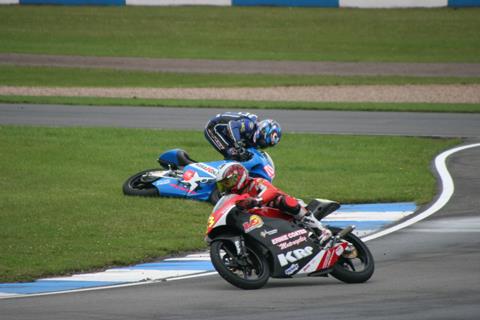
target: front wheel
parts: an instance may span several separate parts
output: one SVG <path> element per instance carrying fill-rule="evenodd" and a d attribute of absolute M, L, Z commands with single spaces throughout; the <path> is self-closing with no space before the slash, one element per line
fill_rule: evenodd
<path fill-rule="evenodd" d="M 210 203 L 214 205 L 218 202 L 221 197 L 221 195 L 218 189 L 215 187 L 212 192 L 209 198 Z"/>
<path fill-rule="evenodd" d="M 156 171 L 160 171 L 157 169 L 149 169 L 151 170 L 146 170 L 138 173 L 134 175 L 127 179 L 123 185 L 123 193 L 126 195 L 140 196 L 151 197 L 159 195 L 157 188 L 153 185 L 152 186 L 152 181 L 148 181 L 148 179 L 145 179 L 145 175 L 149 172 Z"/>
<path fill-rule="evenodd" d="M 246 256 L 244 257 L 238 255 L 235 245 L 231 241 L 225 240 L 217 240 L 212 243 L 210 249 L 210 254 L 212 263 L 216 270 L 226 281 L 239 288 L 246 289 L 258 289 L 264 286 L 268 281 L 270 274 L 269 266 L 264 256 L 252 248 L 247 245 L 246 248 Z"/>
<path fill-rule="evenodd" d="M 342 238 L 352 244 L 353 246 L 352 250 L 343 254 L 334 266 L 331 275 L 341 281 L 348 283 L 363 283 L 370 279 L 374 271 L 374 260 L 370 251 L 363 241 L 353 234 L 351 233 Z M 332 228 L 333 234 L 338 233 L 338 230 Z"/>

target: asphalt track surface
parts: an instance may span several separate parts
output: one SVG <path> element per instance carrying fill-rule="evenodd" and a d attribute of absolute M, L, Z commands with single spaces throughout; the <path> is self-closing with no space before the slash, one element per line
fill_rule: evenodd
<path fill-rule="evenodd" d="M 456 137 L 480 137 L 480 114 L 440 113 L 373 112 L 313 111 L 291 110 L 251 110 L 262 118 L 274 118 L 282 124 L 282 128 L 287 132 L 308 132 L 338 134 L 396 135 L 415 136 Z M 44 126 L 64 126 L 150 128 L 203 130 L 204 125 L 214 114 L 225 112 L 225 109 L 169 108 L 149 107 L 98 107 L 76 106 L 37 105 L 19 104 L 0 104 L 0 124 L 10 124 Z"/>
<path fill-rule="evenodd" d="M 272 280 L 261 290 L 245 291 L 234 288 L 216 275 L 129 287 L 37 297 L 0 300 L 1 319 L 346 319 L 480 319 L 480 196 L 480 146 L 458 152 L 448 158 L 447 164 L 455 184 L 456 191 L 448 204 L 435 214 L 423 221 L 392 234 L 368 242 L 376 261 L 376 270 L 371 280 L 364 284 L 348 285 L 331 278 L 305 278 L 282 280 Z M 480 142 L 478 120 L 475 115 L 447 115 L 444 130 L 451 133 L 437 134 L 436 125 L 445 115 L 432 114 L 421 130 L 426 136 L 449 135 L 470 137 L 468 143 Z M 364 133 L 384 134 L 388 127 L 388 119 L 395 124 L 397 114 L 387 113 L 373 123 L 381 122 L 385 124 L 368 127 Z M 399 130 L 392 134 L 406 134 L 414 124 L 404 119 L 398 122 Z M 199 110 L 199 117 L 194 128 L 198 129 L 213 112 L 209 110 Z M 353 115 L 342 125 L 355 128 L 360 121 Z M 182 118 L 181 108 L 177 120 L 180 128 L 196 117 L 186 120 Z M 291 131 L 297 126 L 287 117 L 282 122 Z M 317 120 L 328 122 L 328 113 L 321 113 Z M 454 134 L 450 131 L 449 122 L 458 126 Z M 53 125 L 66 125 L 57 119 Z M 419 114 L 413 114 L 409 121 L 414 121 Z M 322 126 L 317 126 L 315 132 L 321 132 Z M 0 117 L 4 125 L 4 115 L 2 110 Z M 368 113 L 369 117 L 375 117 L 377 113 Z M 400 131 L 402 122 L 406 127 Z"/>

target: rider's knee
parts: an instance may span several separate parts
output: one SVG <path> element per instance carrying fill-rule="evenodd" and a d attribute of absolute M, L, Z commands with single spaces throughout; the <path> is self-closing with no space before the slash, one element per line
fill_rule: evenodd
<path fill-rule="evenodd" d="M 289 214 L 296 216 L 300 213 L 301 209 L 301 206 L 298 201 L 294 198 L 290 196 L 286 195 L 280 195 L 276 200 L 276 205 L 278 209 Z"/>

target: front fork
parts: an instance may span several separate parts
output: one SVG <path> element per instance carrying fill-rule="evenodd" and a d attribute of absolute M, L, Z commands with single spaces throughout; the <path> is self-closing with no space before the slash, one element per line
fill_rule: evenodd
<path fill-rule="evenodd" d="M 345 258 L 349 259 L 353 259 L 357 257 L 358 253 L 354 245 L 351 243 L 343 239 L 343 237 L 354 231 L 353 230 L 357 227 L 353 225 L 351 225 L 341 230 L 338 234 L 334 236 L 334 243 L 342 242 L 346 242 L 347 246 L 344 251 L 342 255 Z"/>
<path fill-rule="evenodd" d="M 243 236 L 235 236 L 228 239 L 234 244 L 235 250 L 237 252 L 233 252 L 229 253 L 230 256 L 233 261 L 236 265 L 247 273 L 248 271 L 249 264 L 248 259 L 248 254 Z"/>
<path fill-rule="evenodd" d="M 246 258 L 247 256 L 247 252 L 244 238 L 241 236 L 237 236 L 233 238 L 233 241 L 237 252 L 236 252 L 239 257 Z"/>

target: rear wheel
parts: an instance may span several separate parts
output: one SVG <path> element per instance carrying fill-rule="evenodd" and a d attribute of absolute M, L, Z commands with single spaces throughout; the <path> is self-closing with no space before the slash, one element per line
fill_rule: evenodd
<path fill-rule="evenodd" d="M 370 279 L 374 271 L 374 260 L 370 251 L 363 241 L 353 234 L 351 233 L 342 238 L 354 246 L 342 255 L 334 266 L 331 275 L 339 280 L 348 283 L 363 283 Z M 338 230 L 332 228 L 333 233 L 338 233 Z"/>
<path fill-rule="evenodd" d="M 150 180 L 144 176 L 149 172 L 156 171 L 160 171 L 157 169 L 150 169 L 138 173 L 134 175 L 127 179 L 123 185 L 123 193 L 126 195 L 141 196 L 150 197 L 159 195 L 157 188 L 152 184 L 153 180 L 148 181 Z"/>
<path fill-rule="evenodd" d="M 220 276 L 233 285 L 239 288 L 246 289 L 258 289 L 264 286 L 268 281 L 270 274 L 269 266 L 264 256 L 249 246 L 246 247 L 246 256 L 242 257 L 238 255 L 235 245 L 231 241 L 225 240 L 218 240 L 211 243 L 210 254 L 212 263 Z"/>

